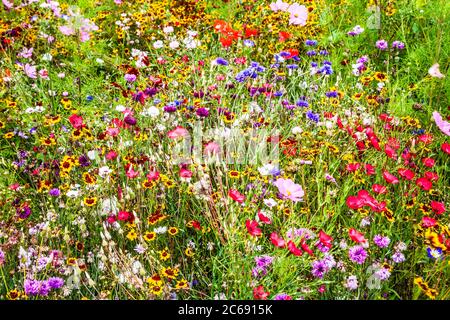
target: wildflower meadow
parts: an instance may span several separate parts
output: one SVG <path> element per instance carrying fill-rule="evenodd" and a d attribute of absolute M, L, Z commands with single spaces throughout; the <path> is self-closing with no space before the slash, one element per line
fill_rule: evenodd
<path fill-rule="evenodd" d="M 0 11 L 0 300 L 403 300 L 450 300 L 450 33 L 450 1 L 443 0 L 64 0 L 2 0 Z"/>

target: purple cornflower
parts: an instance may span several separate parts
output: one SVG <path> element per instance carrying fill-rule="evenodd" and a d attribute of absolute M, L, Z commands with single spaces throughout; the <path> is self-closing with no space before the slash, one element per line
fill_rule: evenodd
<path fill-rule="evenodd" d="M 394 48 L 400 50 L 404 49 L 405 48 L 405 44 L 403 42 L 399 41 L 394 41 L 392 44 L 392 48 Z"/>
<path fill-rule="evenodd" d="M 366 55 L 362 56 L 357 60 L 357 63 L 363 63 L 363 64 L 368 62 L 369 60 L 368 56 Z"/>
<path fill-rule="evenodd" d="M 171 113 L 176 111 L 177 110 L 176 106 L 173 106 L 169 105 L 167 106 L 166 106 L 163 108 L 165 112 Z"/>
<path fill-rule="evenodd" d="M 60 196 L 60 190 L 58 188 L 54 188 L 50 190 L 49 191 L 49 195 L 56 197 Z"/>
<path fill-rule="evenodd" d="M 51 277 L 53 278 L 49 278 L 47 281 L 49 285 L 52 289 L 57 289 L 61 288 L 64 284 L 64 280 L 62 278 L 56 277 Z"/>
<path fill-rule="evenodd" d="M 391 274 L 389 270 L 383 267 L 381 268 L 375 272 L 375 276 L 379 279 L 383 281 L 383 280 L 387 280 L 390 276 Z"/>
<path fill-rule="evenodd" d="M 40 284 L 40 282 L 36 280 L 30 279 L 26 279 L 24 283 L 24 291 L 26 295 L 30 296 L 34 296 L 39 294 Z"/>
<path fill-rule="evenodd" d="M 384 40 L 378 40 L 376 43 L 376 47 L 381 50 L 383 51 L 388 49 L 388 42 Z"/>
<path fill-rule="evenodd" d="M 316 41 L 318 40 L 306 40 L 305 43 L 307 46 L 316 46 L 318 42 Z"/>
<path fill-rule="evenodd" d="M 397 263 L 401 263 L 401 262 L 405 261 L 405 257 L 404 254 L 398 251 L 394 253 L 391 258 L 392 258 L 393 262 Z"/>
<path fill-rule="evenodd" d="M 196 114 L 200 117 L 206 117 L 210 114 L 209 113 L 208 109 L 204 108 L 200 108 L 196 110 Z"/>
<path fill-rule="evenodd" d="M 4 264 L 5 260 L 5 256 L 4 252 L 0 249 L 0 266 L 2 266 Z"/>
<path fill-rule="evenodd" d="M 255 278 L 261 277 L 266 275 L 267 273 L 267 269 L 260 267 L 257 266 L 252 269 L 252 276 Z"/>
<path fill-rule="evenodd" d="M 78 159 L 80 166 L 85 167 L 89 166 L 91 164 L 88 157 L 85 155 L 81 155 Z"/>
<path fill-rule="evenodd" d="M 373 239 L 374 242 L 378 247 L 383 248 L 388 247 L 390 243 L 390 239 L 388 237 L 384 237 L 380 235 L 375 235 L 375 237 Z"/>
<path fill-rule="evenodd" d="M 360 245 L 356 245 L 356 246 L 350 248 L 348 253 L 350 260 L 351 260 L 356 263 L 361 264 L 363 264 L 365 261 L 367 257 L 367 253 L 365 249 L 361 246 Z"/>
<path fill-rule="evenodd" d="M 352 290 L 356 290 L 358 287 L 358 281 L 356 276 L 352 275 L 348 277 L 345 284 L 344 285 L 347 289 Z"/>
<path fill-rule="evenodd" d="M 329 270 L 326 263 L 325 262 L 321 260 L 316 260 L 318 261 L 314 261 L 312 265 L 312 275 L 318 278 L 323 278 L 323 277 L 328 271 Z"/>
<path fill-rule="evenodd" d="M 321 50 L 320 52 L 319 50 L 319 55 L 326 56 L 330 53 L 326 50 Z"/>
<path fill-rule="evenodd" d="M 129 115 L 128 115 L 124 118 L 124 122 L 129 125 L 133 125 L 132 126 L 136 124 L 137 122 L 137 121 L 133 116 Z"/>
<path fill-rule="evenodd" d="M 308 51 L 305 53 L 309 56 L 315 56 L 317 54 L 315 50 L 309 50 L 311 51 Z"/>
<path fill-rule="evenodd" d="M 262 268 L 266 267 L 272 263 L 273 261 L 273 257 L 266 255 L 261 256 L 255 257 L 255 262 L 257 265 L 257 266 Z"/>
<path fill-rule="evenodd" d="M 364 30 L 361 26 L 357 25 L 352 29 L 352 30 L 347 33 L 350 36 L 355 36 L 361 34 Z"/>
<path fill-rule="evenodd" d="M 47 296 L 49 293 L 51 289 L 51 288 L 47 281 L 40 281 L 39 291 L 39 295 L 43 296 Z"/>
<path fill-rule="evenodd" d="M 292 297 L 288 295 L 285 293 L 279 293 L 281 294 L 277 294 L 274 298 L 274 300 L 292 300 Z"/>
<path fill-rule="evenodd" d="M 124 78 L 126 81 L 131 83 L 136 81 L 137 78 L 135 74 L 125 74 Z"/>
<path fill-rule="evenodd" d="M 16 213 L 20 219 L 24 219 L 28 218 L 31 214 L 31 210 L 29 206 L 26 204 L 21 207 L 16 209 Z"/>

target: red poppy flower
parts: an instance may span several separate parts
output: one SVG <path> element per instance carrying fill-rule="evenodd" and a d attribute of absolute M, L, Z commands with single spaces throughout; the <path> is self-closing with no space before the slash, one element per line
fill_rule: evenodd
<path fill-rule="evenodd" d="M 358 163 L 349 163 L 348 165 L 347 163 L 346 170 L 350 172 L 354 172 L 358 170 L 359 169 L 361 165 Z"/>
<path fill-rule="evenodd" d="M 119 211 L 118 214 L 118 220 L 123 221 L 125 221 L 129 219 L 130 213 L 125 211 Z"/>
<path fill-rule="evenodd" d="M 385 122 L 389 122 L 393 120 L 393 117 L 388 115 L 384 113 L 382 115 L 381 113 L 379 117 L 380 119 L 381 120 Z"/>
<path fill-rule="evenodd" d="M 408 181 L 413 179 L 415 175 L 415 173 L 414 172 L 408 169 L 401 168 L 397 170 L 399 174 L 403 179 L 408 180 Z"/>
<path fill-rule="evenodd" d="M 289 49 L 285 50 L 289 53 L 289 56 L 286 56 L 286 59 L 290 59 L 291 58 L 299 55 L 299 51 L 296 49 Z"/>
<path fill-rule="evenodd" d="M 422 162 L 424 165 L 425 166 L 430 168 L 434 166 L 435 162 L 435 160 L 431 158 L 424 158 L 423 157 Z"/>
<path fill-rule="evenodd" d="M 435 172 L 432 172 L 428 171 L 426 172 L 425 173 L 425 178 L 426 178 L 431 181 L 434 182 L 434 181 L 438 181 L 439 177 Z"/>
<path fill-rule="evenodd" d="M 256 29 L 251 29 L 245 28 L 245 33 L 244 31 L 245 38 L 249 38 L 253 36 L 257 36 L 258 34 L 258 30 Z"/>
<path fill-rule="evenodd" d="M 72 125 L 75 129 L 79 129 L 83 127 L 84 126 L 83 121 L 83 120 L 82 116 L 81 116 L 74 114 L 73 115 L 69 117 L 69 120 Z"/>
<path fill-rule="evenodd" d="M 314 255 L 312 250 L 309 247 L 304 240 L 302 240 L 301 245 L 302 250 L 306 252 L 311 256 L 313 256 Z"/>
<path fill-rule="evenodd" d="M 365 164 L 365 166 L 364 166 L 366 174 L 370 176 L 371 175 L 375 174 L 375 167 L 373 165 L 369 164 Z"/>
<path fill-rule="evenodd" d="M 434 212 L 439 215 L 445 212 L 446 210 L 444 203 L 436 201 L 431 201 L 431 207 Z"/>
<path fill-rule="evenodd" d="M 279 237 L 277 233 L 273 232 L 272 234 L 271 232 L 270 238 L 271 242 L 277 247 L 282 248 L 286 246 L 285 240 L 284 240 L 280 237 Z"/>
<path fill-rule="evenodd" d="M 331 248 L 333 239 L 330 235 L 326 234 L 323 230 L 320 230 L 319 235 L 319 240 L 321 244 L 329 248 Z"/>
<path fill-rule="evenodd" d="M 420 178 L 416 180 L 416 185 L 420 187 L 423 190 L 427 191 L 431 189 L 432 187 L 432 182 L 426 178 Z"/>
<path fill-rule="evenodd" d="M 375 183 L 372 187 L 372 189 L 375 193 L 379 194 L 383 194 L 387 193 L 387 187 L 382 185 L 376 184 Z"/>
<path fill-rule="evenodd" d="M 282 42 L 283 42 L 292 37 L 292 34 L 288 33 L 289 32 L 280 31 L 279 34 L 279 41 Z"/>
<path fill-rule="evenodd" d="M 218 40 L 221 42 L 222 46 L 226 48 L 226 47 L 230 47 L 232 44 L 233 39 L 230 37 L 222 37 Z"/>
<path fill-rule="evenodd" d="M 388 157 L 395 160 L 396 158 L 397 160 L 397 154 L 395 150 L 390 145 L 386 144 L 385 147 L 385 152 Z"/>
<path fill-rule="evenodd" d="M 239 203 L 241 203 L 245 200 L 245 196 L 243 195 L 238 191 L 234 189 L 230 189 L 228 193 L 229 197 L 231 197 L 231 198 Z"/>
<path fill-rule="evenodd" d="M 395 184 L 399 183 L 399 179 L 398 178 L 387 171 L 384 171 L 383 173 L 383 177 L 387 183 L 391 184 Z"/>
<path fill-rule="evenodd" d="M 258 211 L 258 217 L 261 222 L 266 224 L 270 224 L 272 223 L 271 220 L 260 211 Z"/>
<path fill-rule="evenodd" d="M 349 208 L 355 210 L 362 208 L 365 204 L 363 200 L 356 196 L 350 196 L 346 198 L 346 203 Z"/>
<path fill-rule="evenodd" d="M 425 143 L 425 144 L 429 144 L 431 143 L 433 139 L 432 135 L 427 134 L 423 134 L 419 136 L 418 137 L 419 141 Z"/>
<path fill-rule="evenodd" d="M 296 256 L 301 256 L 303 253 L 300 249 L 296 247 L 295 243 L 293 241 L 289 241 L 287 246 L 290 252 Z"/>
<path fill-rule="evenodd" d="M 245 224 L 247 229 L 250 234 L 250 235 L 255 236 L 261 236 L 262 232 L 261 229 L 258 228 L 258 222 L 256 221 L 252 221 L 247 219 Z"/>
<path fill-rule="evenodd" d="M 450 143 L 445 142 L 445 143 L 442 144 L 441 149 L 444 152 L 450 155 Z"/>
<path fill-rule="evenodd" d="M 427 228 L 433 227 L 437 225 L 437 221 L 435 219 L 425 216 L 422 219 L 422 227 Z"/>
<path fill-rule="evenodd" d="M 181 178 L 183 178 L 188 179 L 192 177 L 193 173 L 189 170 L 182 168 L 181 167 L 179 174 Z"/>
<path fill-rule="evenodd" d="M 367 239 L 365 239 L 364 235 L 353 228 L 349 229 L 349 236 L 353 242 L 362 243 L 367 242 Z"/>
<path fill-rule="evenodd" d="M 264 291 L 264 289 L 262 285 L 258 286 L 259 287 L 254 288 L 253 293 L 254 299 L 259 300 L 267 300 L 268 295 L 269 297 L 269 292 Z"/>

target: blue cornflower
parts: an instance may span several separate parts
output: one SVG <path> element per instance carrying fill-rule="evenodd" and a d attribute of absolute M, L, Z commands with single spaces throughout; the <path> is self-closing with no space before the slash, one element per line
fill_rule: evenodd
<path fill-rule="evenodd" d="M 316 46 L 318 42 L 316 41 L 318 40 L 306 40 L 305 43 L 307 46 Z"/>
<path fill-rule="evenodd" d="M 429 258 L 433 259 L 437 259 L 441 257 L 442 255 L 442 249 L 440 248 L 432 248 L 428 247 L 427 250 L 427 254 Z"/>
<path fill-rule="evenodd" d="M 296 103 L 297 106 L 302 107 L 309 107 L 309 103 L 305 100 L 300 99 L 300 101 L 299 99 Z"/>
<path fill-rule="evenodd" d="M 229 64 L 228 61 L 223 58 L 219 57 L 216 59 L 216 63 L 220 65 L 227 66 Z"/>
<path fill-rule="evenodd" d="M 318 123 L 320 119 L 320 115 L 318 114 L 313 113 L 311 110 L 308 110 L 306 114 L 308 118 L 316 123 Z"/>
<path fill-rule="evenodd" d="M 317 54 L 315 50 L 309 50 L 311 51 L 308 51 L 305 53 L 309 56 L 315 56 Z"/>
<path fill-rule="evenodd" d="M 331 92 L 326 92 L 326 96 L 329 98 L 336 98 L 338 95 L 339 94 L 335 91 L 329 91 Z"/>
<path fill-rule="evenodd" d="M 244 46 L 251 47 L 253 47 L 255 44 L 255 42 L 251 40 L 247 39 L 243 41 Z"/>

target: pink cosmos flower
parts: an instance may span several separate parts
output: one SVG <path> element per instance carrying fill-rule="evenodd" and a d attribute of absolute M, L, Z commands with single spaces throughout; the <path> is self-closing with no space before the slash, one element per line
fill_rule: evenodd
<path fill-rule="evenodd" d="M 281 0 L 277 0 L 277 1 L 270 4 L 270 9 L 275 12 L 280 11 L 286 12 L 289 7 L 289 4 Z"/>
<path fill-rule="evenodd" d="M 27 63 L 24 67 L 24 71 L 26 75 L 30 78 L 35 79 L 37 78 L 37 70 L 36 66 L 31 66 L 31 65 Z"/>
<path fill-rule="evenodd" d="M 73 35 L 75 34 L 75 30 L 74 29 L 69 27 L 69 26 L 64 25 L 59 27 L 59 31 L 64 35 L 69 36 L 69 35 Z"/>
<path fill-rule="evenodd" d="M 281 194 L 286 198 L 291 200 L 295 202 L 301 201 L 304 195 L 304 191 L 301 186 L 293 182 L 292 180 L 288 179 L 282 179 L 282 178 L 277 180 L 274 184 L 278 189 Z"/>
<path fill-rule="evenodd" d="M 147 174 L 147 179 L 150 181 L 156 180 L 155 181 L 159 179 L 159 175 L 160 175 L 158 171 L 154 170 L 151 170 L 153 171 L 149 171 L 151 172 Z"/>
<path fill-rule="evenodd" d="M 306 24 L 307 19 L 308 15 L 308 11 L 306 7 L 297 3 L 293 3 L 287 10 L 290 14 L 289 24 L 294 25 L 298 25 L 305 26 Z"/>
<path fill-rule="evenodd" d="M 439 69 L 439 64 L 435 63 L 428 71 L 429 75 L 431 75 L 433 77 L 439 78 L 443 78 L 446 76 L 442 74 Z"/>
<path fill-rule="evenodd" d="M 135 171 L 133 168 L 133 166 L 130 166 L 126 173 L 127 177 L 131 179 L 135 178 L 139 175 L 139 171 Z"/>
<path fill-rule="evenodd" d="M 14 4 L 13 3 L 8 1 L 9 0 L 2 0 L 3 5 L 8 9 L 12 9 Z"/>
<path fill-rule="evenodd" d="M 176 128 L 168 132 L 168 137 L 171 139 L 176 139 L 180 137 L 184 137 L 189 135 L 189 134 L 188 130 L 180 126 L 177 126 Z"/>
<path fill-rule="evenodd" d="M 433 114 L 433 118 L 436 124 L 441 131 L 448 136 L 450 136 L 450 123 L 446 121 L 444 121 L 441 115 L 436 111 L 434 111 Z"/>
<path fill-rule="evenodd" d="M 30 48 L 30 49 L 24 47 L 22 50 L 17 56 L 23 58 L 30 58 L 32 57 L 33 49 L 34 48 Z"/>
<path fill-rule="evenodd" d="M 212 141 L 212 142 L 207 143 L 204 148 L 204 154 L 207 155 L 216 155 L 220 154 L 221 149 L 220 145 L 216 142 Z"/>

